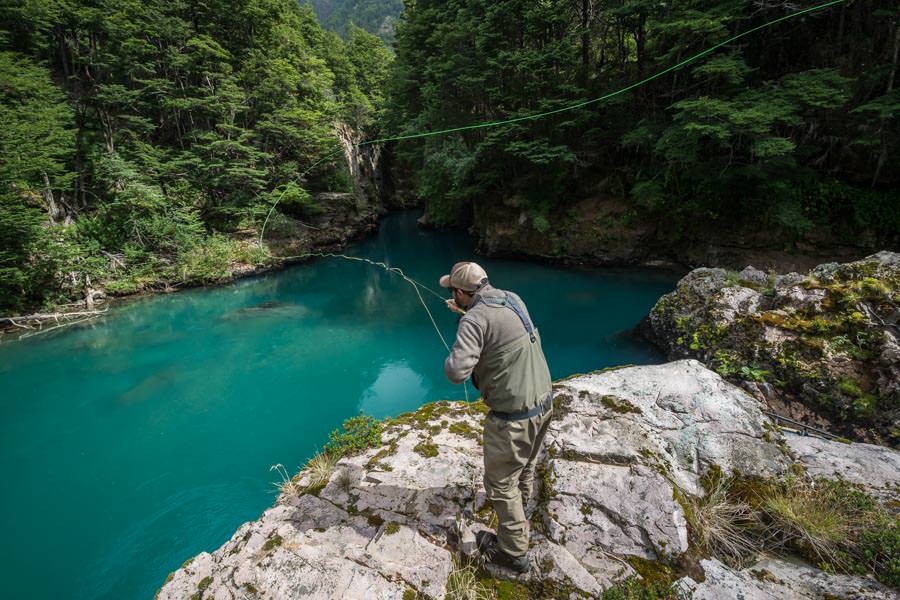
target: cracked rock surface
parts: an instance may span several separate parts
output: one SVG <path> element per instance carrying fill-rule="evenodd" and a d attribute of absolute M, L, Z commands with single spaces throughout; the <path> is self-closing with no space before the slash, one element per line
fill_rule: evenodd
<path fill-rule="evenodd" d="M 612 584 L 635 574 L 632 564 L 677 556 L 689 550 L 688 526 L 676 493 L 701 494 L 700 476 L 712 466 L 772 478 L 788 470 L 790 449 L 773 436 L 759 401 L 691 358 L 660 365 L 617 368 L 567 379 L 556 383 L 554 414 L 539 463 L 536 486 L 526 512 L 531 515 L 532 571 L 517 582 L 529 588 L 554 590 L 554 597 L 598 597 Z M 484 405 L 443 401 L 385 422 L 381 446 L 339 461 L 324 486 L 308 488 L 312 477 L 304 471 L 297 480 L 298 491 L 286 492 L 258 520 L 242 525 L 227 543 L 211 553 L 203 552 L 172 573 L 156 596 L 160 599 L 371 599 L 447 598 L 449 575 L 461 556 L 474 553 L 474 533 L 491 527 L 491 512 L 484 499 L 481 437 Z M 867 578 L 832 578 L 809 566 L 769 560 L 738 572 L 714 560 L 700 561 L 706 577 L 684 578 L 678 584 L 698 598 L 816 598 L 853 587 L 857 598 L 887 598 L 882 587 Z M 869 446 L 804 440 L 792 448 L 810 468 L 828 475 L 852 470 L 843 466 L 874 461 Z M 897 452 L 886 448 L 879 471 L 883 489 L 897 485 Z M 490 568 L 492 576 L 513 579 L 512 573 Z M 752 570 L 769 573 L 760 579 Z"/>

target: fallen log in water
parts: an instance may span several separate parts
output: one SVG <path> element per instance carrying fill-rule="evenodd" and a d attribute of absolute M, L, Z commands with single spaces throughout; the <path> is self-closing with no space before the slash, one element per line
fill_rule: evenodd
<path fill-rule="evenodd" d="M 18 338 L 22 339 L 91 320 L 108 312 L 108 307 L 101 310 L 85 310 L 66 312 L 36 313 L 28 315 L 0 317 L 0 326 L 8 330 L 17 329 L 26 330 Z M 51 326 L 46 326 L 51 323 Z"/>

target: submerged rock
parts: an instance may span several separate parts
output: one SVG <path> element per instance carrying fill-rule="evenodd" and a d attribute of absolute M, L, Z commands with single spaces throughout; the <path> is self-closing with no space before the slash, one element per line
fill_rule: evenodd
<path fill-rule="evenodd" d="M 695 567 L 678 583 L 699 598 L 765 598 L 772 598 L 796 585 L 799 598 L 823 597 L 804 590 L 864 590 L 863 598 L 882 598 L 882 587 L 864 578 L 831 578 L 810 567 L 788 567 L 777 561 L 762 567 L 787 584 L 758 583 L 747 570 L 735 571 L 713 559 L 697 562 L 682 498 L 702 494 L 701 476 L 712 469 L 771 478 L 785 473 L 791 465 L 790 450 L 767 421 L 760 402 L 692 359 L 652 366 L 626 367 L 569 378 L 555 384 L 554 413 L 540 460 L 536 486 L 526 512 L 531 515 L 532 571 L 523 577 L 492 567 L 479 571 L 481 577 L 506 579 L 527 598 L 597 597 L 621 580 L 648 574 L 645 567 L 658 562 L 673 565 L 691 555 Z M 484 499 L 481 437 L 484 405 L 443 401 L 384 422 L 382 446 L 339 460 L 323 485 L 315 485 L 311 473 L 304 471 L 258 520 L 242 525 L 228 542 L 212 553 L 202 553 L 172 574 L 157 595 L 159 599 L 303 598 L 396 599 L 448 597 L 451 573 L 475 554 L 474 533 L 491 528 L 492 512 Z M 836 443 L 814 454 L 814 444 L 793 446 L 809 469 L 832 475 L 848 470 L 830 458 L 849 448 L 862 454 L 843 456 L 852 463 L 872 449 Z M 897 452 L 880 448 L 879 489 L 898 484 Z"/>
<path fill-rule="evenodd" d="M 765 274 L 749 266 L 739 273 L 699 267 L 680 280 L 676 290 L 660 299 L 638 328 L 673 358 L 694 357 L 730 380 L 743 386 L 781 415 L 833 429 L 849 437 L 895 446 L 900 445 L 900 253 L 879 252 L 857 262 L 820 264 L 805 275 L 790 273 L 785 275 Z"/>

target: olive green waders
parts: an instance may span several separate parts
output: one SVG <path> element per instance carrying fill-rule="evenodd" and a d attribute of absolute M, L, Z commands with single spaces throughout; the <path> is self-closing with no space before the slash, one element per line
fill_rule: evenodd
<path fill-rule="evenodd" d="M 545 412 L 526 419 L 508 421 L 489 413 L 484 420 L 484 462 L 485 470 L 484 483 L 488 498 L 492 503 L 498 518 L 498 544 L 501 550 L 512 556 L 520 556 L 527 553 L 529 545 L 528 523 L 523 509 L 532 493 L 536 460 L 550 422 L 552 411 L 551 405 Z"/>

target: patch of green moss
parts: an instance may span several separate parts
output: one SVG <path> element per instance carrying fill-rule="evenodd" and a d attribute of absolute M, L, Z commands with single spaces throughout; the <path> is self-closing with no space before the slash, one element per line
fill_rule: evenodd
<path fill-rule="evenodd" d="M 202 591 L 207 589 L 212 582 L 212 578 L 211 576 L 207 576 L 200 580 L 198 584 L 198 589 Z"/>
<path fill-rule="evenodd" d="M 668 585 L 672 583 L 673 579 L 673 572 L 670 567 L 660 562 L 646 559 L 635 556 L 629 556 L 626 560 L 637 573 L 640 574 L 644 581 L 651 584 Z"/>
<path fill-rule="evenodd" d="M 417 453 L 427 458 L 432 458 L 438 455 L 438 446 L 432 442 L 430 437 L 419 442 L 413 449 Z"/>
<path fill-rule="evenodd" d="M 613 395 L 603 395 L 601 398 L 601 403 L 612 411 L 620 414 L 633 413 L 639 414 L 642 412 L 640 408 L 636 406 L 626 399 L 620 398 Z"/>
<path fill-rule="evenodd" d="M 529 600 L 533 598 L 527 586 L 517 582 L 505 580 L 495 580 L 491 581 L 496 600 Z"/>
<path fill-rule="evenodd" d="M 417 592 L 411 588 L 407 588 L 404 592 L 402 600 L 417 600 L 418 596 Z"/>
<path fill-rule="evenodd" d="M 542 501 L 546 502 L 556 496 L 556 493 L 553 487 L 552 475 L 550 469 L 547 465 L 542 463 L 537 466 L 536 473 L 539 483 L 539 496 Z"/>
<path fill-rule="evenodd" d="M 647 448 L 641 448 L 639 454 L 644 458 L 648 465 L 653 467 L 662 475 L 667 478 L 671 476 L 672 470 L 672 466 L 666 458 Z"/>
<path fill-rule="evenodd" d="M 376 514 L 369 514 L 367 517 L 367 523 L 371 526 L 378 528 L 384 523 L 384 519 Z"/>
<path fill-rule="evenodd" d="M 593 510 L 591 506 L 590 505 L 585 503 L 580 508 L 580 512 L 584 515 L 591 515 L 593 514 Z"/>
<path fill-rule="evenodd" d="M 275 534 L 275 535 L 267 540 L 261 549 L 265 552 L 268 552 L 283 544 L 283 538 L 279 534 Z"/>
<path fill-rule="evenodd" d="M 484 401 L 480 399 L 475 402 L 465 404 L 466 409 L 466 413 L 475 416 L 483 416 L 489 413 L 491 409 L 483 402 Z"/>
<path fill-rule="evenodd" d="M 395 455 L 398 448 L 398 444 L 396 439 L 391 439 L 388 445 L 380 450 L 367 461 L 367 468 L 376 468 L 382 460 L 388 456 Z"/>
<path fill-rule="evenodd" d="M 479 440 L 481 437 L 479 432 L 466 421 L 458 421 L 451 424 L 448 430 L 451 433 L 475 440 Z"/>
<path fill-rule="evenodd" d="M 248 582 L 243 584 L 243 589 L 249 593 L 256 594 L 258 593 L 258 590 L 252 583 Z"/>
<path fill-rule="evenodd" d="M 396 522 L 392 521 L 386 524 L 384 528 L 384 533 L 387 535 L 392 535 L 398 533 L 400 529 L 400 524 Z"/>

